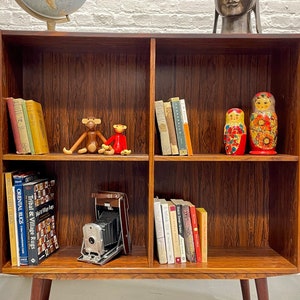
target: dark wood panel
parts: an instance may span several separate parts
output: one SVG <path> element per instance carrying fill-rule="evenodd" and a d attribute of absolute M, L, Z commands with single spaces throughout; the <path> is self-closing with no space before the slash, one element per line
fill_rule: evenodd
<path fill-rule="evenodd" d="M 299 205 L 297 200 L 299 191 L 297 187 L 298 178 L 297 173 L 297 165 L 289 163 L 280 163 L 278 164 L 271 164 L 270 173 L 270 236 L 269 238 L 271 246 L 279 253 L 295 264 L 297 264 L 297 260 L 298 250 L 297 251 L 299 234 L 298 229 L 298 217 Z"/>
<path fill-rule="evenodd" d="M 86 223 L 95 221 L 94 206 L 94 200 L 90 194 L 101 190 L 108 191 L 117 191 L 124 192 L 128 195 L 129 205 L 129 226 L 133 244 L 136 245 L 145 246 L 147 235 L 147 180 L 147 163 L 140 162 L 136 163 L 115 161 L 117 162 L 67 162 L 47 163 L 45 166 L 49 173 L 53 173 L 57 179 L 57 217 L 59 241 L 63 245 L 81 245 L 82 241 L 82 226 Z"/>
<path fill-rule="evenodd" d="M 225 120 L 225 114 L 228 109 L 234 107 L 238 107 L 244 110 L 246 127 L 249 123 L 248 121 L 251 111 L 251 98 L 259 91 L 270 90 L 270 75 L 271 69 L 270 56 L 266 55 L 207 55 L 180 55 L 158 56 L 156 95 L 157 99 L 167 99 L 173 96 L 178 96 L 186 99 L 187 110 L 191 132 L 193 148 L 195 153 L 224 153 L 223 139 L 223 135 Z"/>
<path fill-rule="evenodd" d="M 24 83 L 23 98 L 32 98 L 42 102 L 44 110 L 50 148 L 51 152 L 61 152 L 63 147 L 71 147 L 85 129 L 81 122 L 81 118 L 92 116 L 101 118 L 102 123 L 98 128 L 107 138 L 113 134 L 113 124 L 119 123 L 129 126 L 126 132 L 128 147 L 134 153 L 148 153 L 148 136 L 149 86 L 148 80 L 149 76 L 148 56 L 144 55 L 113 54 L 108 52 L 104 54 L 92 53 L 83 54 L 47 52 L 34 52 L 32 49 L 24 55 Z"/>
<path fill-rule="evenodd" d="M 165 162 L 155 164 L 155 195 L 168 199 L 175 198 L 182 198 L 191 202 L 198 207 L 204 207 L 208 212 L 208 238 L 209 246 L 226 247 L 230 248 L 239 247 L 264 247 L 268 245 L 269 231 L 269 176 L 268 165 L 264 163 L 246 163 L 242 164 L 234 163 L 209 163 L 181 162 L 180 164 Z"/>

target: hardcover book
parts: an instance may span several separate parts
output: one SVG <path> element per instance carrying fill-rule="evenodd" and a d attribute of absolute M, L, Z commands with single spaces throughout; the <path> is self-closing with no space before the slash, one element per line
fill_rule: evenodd
<path fill-rule="evenodd" d="M 17 228 L 16 209 L 16 205 L 14 192 L 13 181 L 13 174 L 17 173 L 15 171 L 11 172 L 5 172 L 5 181 L 6 193 L 7 207 L 8 223 L 9 235 L 10 243 L 11 265 L 14 266 L 19 266 L 19 255 L 18 232 Z"/>
<path fill-rule="evenodd" d="M 23 110 L 23 104 L 25 101 L 24 99 L 20 98 L 15 98 L 14 100 L 13 98 L 13 103 L 16 117 L 17 125 L 20 137 L 20 139 L 23 151 L 24 154 L 28 154 L 31 153 L 30 144 L 29 142 L 27 129 L 26 125 L 25 118 Z"/>
<path fill-rule="evenodd" d="M 36 265 L 50 255 L 59 248 L 56 232 L 55 219 L 55 210 L 54 191 L 55 181 L 44 178 L 24 184 L 24 191 L 27 208 L 26 214 L 27 218 L 28 238 L 28 257 L 29 265 Z"/>
<path fill-rule="evenodd" d="M 171 200 L 174 204 L 176 208 L 177 221 L 178 231 L 178 236 L 180 248 L 181 257 L 181 261 L 182 263 L 186 262 L 186 253 L 185 249 L 184 232 L 183 226 L 182 209 L 182 205 L 176 203 L 176 199 L 171 199 Z"/>
<path fill-rule="evenodd" d="M 193 150 L 191 141 L 190 130 L 188 121 L 188 117 L 187 115 L 185 99 L 180 99 L 180 103 L 182 116 L 183 124 L 183 128 L 185 136 L 186 143 L 188 155 L 193 155 Z"/>
<path fill-rule="evenodd" d="M 169 209 L 170 222 L 171 228 L 172 240 L 173 244 L 174 258 L 176 263 L 181 263 L 181 254 L 179 241 L 178 230 L 177 215 L 176 210 L 176 206 L 170 201 L 168 201 Z"/>
<path fill-rule="evenodd" d="M 164 111 L 163 100 L 159 100 L 155 101 L 155 106 L 156 118 L 159 131 L 160 135 L 160 139 L 162 152 L 162 155 L 170 155 L 172 154 L 171 149 L 170 138 L 166 119 Z"/>
<path fill-rule="evenodd" d="M 165 242 L 164 229 L 163 224 L 163 220 L 160 202 L 158 198 L 154 198 L 154 216 L 155 226 L 156 240 L 158 259 L 160 264 L 166 264 L 167 262 L 166 247 Z"/>
<path fill-rule="evenodd" d="M 198 229 L 198 223 L 196 213 L 196 207 L 189 201 L 184 201 L 184 206 L 188 206 L 190 210 L 190 215 L 192 230 L 194 244 L 196 257 L 196 261 L 198 262 L 202 262 L 201 252 L 200 239 Z"/>
<path fill-rule="evenodd" d="M 202 255 L 202 262 L 207 262 L 208 249 L 207 240 L 207 211 L 203 208 L 196 208 L 196 212 L 198 223 L 198 230 L 200 238 L 201 251 Z"/>
<path fill-rule="evenodd" d="M 163 219 L 166 247 L 167 256 L 168 264 L 172 264 L 175 263 L 175 259 L 174 254 L 172 237 L 171 228 L 169 211 L 169 207 L 168 202 L 164 199 L 160 199 L 161 206 Z"/>
<path fill-rule="evenodd" d="M 187 260 L 191 262 L 197 262 L 193 234 L 193 230 L 192 226 L 190 210 L 189 205 L 187 205 L 183 199 L 174 199 L 171 201 L 177 205 L 182 205 L 182 212 L 183 226 L 184 236 L 185 246 L 186 256 Z"/>
<path fill-rule="evenodd" d="M 28 115 L 26 103 L 26 100 L 23 100 L 22 105 L 23 112 L 24 116 L 25 123 L 28 137 L 29 145 L 31 154 L 35 154 L 35 151 L 32 136 Z"/>
<path fill-rule="evenodd" d="M 44 118 L 42 107 L 40 103 L 36 101 L 32 100 L 26 100 L 26 105 L 29 123 L 35 152 L 35 154 L 44 154 L 49 153 L 49 147 L 48 143 L 46 130 Z"/>
<path fill-rule="evenodd" d="M 186 140 L 184 130 L 182 115 L 181 111 L 181 107 L 179 99 L 179 97 L 172 97 L 174 98 L 170 98 L 173 114 L 177 140 L 179 151 L 179 155 L 188 155 Z"/>
<path fill-rule="evenodd" d="M 7 97 L 9 98 L 3 98 L 6 100 L 9 114 L 11 126 L 12 128 L 13 136 L 17 154 L 26 154 L 27 152 L 23 149 L 21 141 L 20 134 L 18 128 L 17 119 L 16 114 L 14 109 L 13 98 L 11 97 Z"/>
<path fill-rule="evenodd" d="M 27 236 L 26 213 L 26 206 L 23 187 L 24 184 L 29 182 L 38 178 L 38 174 L 29 170 L 28 172 L 19 172 L 13 175 L 13 180 L 15 197 L 17 221 L 18 233 L 19 255 L 20 265 L 28 265 L 28 251 Z"/>
<path fill-rule="evenodd" d="M 163 103 L 164 105 L 164 109 L 167 125 L 169 131 L 169 135 L 171 147 L 171 151 L 172 155 L 179 155 L 176 133 L 173 115 L 172 106 L 170 102 L 168 101 L 167 101 Z"/>

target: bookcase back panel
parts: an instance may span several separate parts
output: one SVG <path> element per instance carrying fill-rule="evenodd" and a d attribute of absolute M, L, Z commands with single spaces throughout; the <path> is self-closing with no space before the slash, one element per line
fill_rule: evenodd
<path fill-rule="evenodd" d="M 174 46 L 174 52 L 165 54 L 163 50 L 157 54 L 156 78 L 156 99 L 162 99 L 166 100 L 171 97 L 177 96 L 186 100 L 187 109 L 194 153 L 204 154 L 209 153 L 224 153 L 223 136 L 225 121 L 225 113 L 230 108 L 237 107 L 242 109 L 245 114 L 245 124 L 249 129 L 249 118 L 252 111 L 251 102 L 254 95 L 260 91 L 268 91 L 273 93 L 276 101 L 276 111 L 279 122 L 279 130 L 277 152 L 291 154 L 298 154 L 297 143 L 290 128 L 294 128 L 295 132 L 298 132 L 297 117 L 299 113 L 298 96 L 295 87 L 300 84 L 297 71 L 299 67 L 299 56 L 297 50 L 278 49 L 261 53 L 252 51 L 248 53 L 239 49 L 233 49 L 229 55 L 224 52 L 211 54 L 207 49 L 195 53 L 195 49 L 179 50 Z M 283 73 L 290 74 L 284 79 Z M 158 146 L 155 153 L 160 153 Z M 246 152 L 250 150 L 248 145 Z"/>
<path fill-rule="evenodd" d="M 299 237 L 299 233 L 292 228 L 296 228 L 300 225 L 297 219 L 299 207 L 297 203 L 299 189 L 297 188 L 298 180 L 297 173 L 298 164 L 286 163 L 278 163 L 270 164 L 270 202 L 269 206 L 270 212 L 270 238 L 269 238 L 271 247 L 294 264 L 297 264 L 297 248 Z"/>
<path fill-rule="evenodd" d="M 61 246 L 81 246 L 82 240 L 82 226 L 87 223 L 95 221 L 94 200 L 91 196 L 92 193 L 102 191 L 119 191 L 127 194 L 129 203 L 129 227 L 133 245 L 137 246 L 146 247 L 148 228 L 148 220 L 147 216 L 148 204 L 148 167 L 146 162 L 122 162 L 118 161 L 112 162 L 38 162 L 29 161 L 16 164 L 6 164 L 8 169 L 22 168 L 30 170 L 36 170 L 48 176 L 56 179 L 56 221 L 58 237 Z"/>
<path fill-rule="evenodd" d="M 22 97 L 26 99 L 34 99 L 42 103 L 43 107 L 51 152 L 61 152 L 64 147 L 70 148 L 85 130 L 84 126 L 81 122 L 82 118 L 92 116 L 100 118 L 103 122 L 97 127 L 107 139 L 114 134 L 112 125 L 120 123 L 128 126 L 126 133 L 128 147 L 134 153 L 147 153 L 149 146 L 148 142 L 149 130 L 149 54 L 146 50 L 143 54 L 138 49 L 135 53 L 131 48 L 119 52 L 114 48 L 102 48 L 92 51 L 88 48 L 77 52 L 71 47 L 64 52 L 58 49 L 44 48 L 24 47 L 23 51 L 19 51 L 16 55 L 10 54 L 9 63 L 18 56 L 18 65 L 14 64 L 14 72 L 10 75 L 17 84 L 11 84 L 7 91 L 7 96 Z M 13 72 L 8 66 L 8 73 Z"/>
<path fill-rule="evenodd" d="M 295 174 L 297 167 L 294 163 L 287 164 L 286 171 L 290 168 L 292 172 L 288 176 L 291 183 L 287 186 L 281 183 L 284 179 L 279 179 L 286 174 L 275 172 L 276 168 L 270 168 L 269 164 L 263 163 L 229 163 L 207 162 L 203 163 L 189 162 L 180 163 L 160 162 L 155 164 L 155 195 L 166 199 L 179 198 L 190 201 L 197 207 L 204 207 L 208 212 L 208 242 L 211 247 L 237 248 L 242 247 L 266 247 L 270 245 L 276 249 L 280 250 L 279 240 L 285 243 L 291 243 L 291 237 L 293 241 L 289 248 L 295 251 L 296 247 L 294 243 L 296 241 L 291 230 L 296 224 L 295 196 L 297 192 Z M 284 206 L 291 211 L 285 215 L 281 214 Z M 279 215 L 285 227 L 278 228 Z M 277 163 L 269 163 L 273 166 Z M 285 256 L 291 257 L 286 253 Z"/>

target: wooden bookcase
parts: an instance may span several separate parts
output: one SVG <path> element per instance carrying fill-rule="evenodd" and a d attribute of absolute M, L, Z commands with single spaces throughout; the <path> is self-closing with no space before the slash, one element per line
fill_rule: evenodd
<path fill-rule="evenodd" d="M 57 221 L 60 250 L 36 267 L 11 267 L 8 238 L 5 192 L 2 179 L 0 207 L 0 264 L 2 273 L 33 277 L 32 295 L 37 299 L 47 298 L 53 279 L 131 278 L 240 279 L 246 300 L 248 279 L 255 279 L 263 299 L 267 299 L 265 279 L 270 276 L 298 273 L 300 264 L 299 225 L 300 85 L 300 35 L 187 35 L 115 34 L 1 31 L 1 95 L 39 100 L 43 105 L 51 154 L 45 155 L 16 155 L 5 101 L 1 102 L 1 137 L 0 173 L 19 167 L 40 168 L 57 178 Z M 160 265 L 155 256 L 155 246 L 153 216 L 153 199 L 155 195 L 168 198 L 177 197 L 192 201 L 196 206 L 204 206 L 208 212 L 208 232 L 209 254 L 208 263 L 190 263 L 174 265 Z M 129 199 L 130 228 L 134 250 L 127 256 L 121 256 L 102 267 L 77 261 L 82 241 L 82 225 L 93 220 L 93 200 L 90 194 L 101 189 L 127 192 Z M 223 130 L 226 109 L 240 106 L 245 112 L 246 126 L 251 112 L 251 99 L 258 91 L 271 91 L 276 99 L 276 110 L 279 121 L 277 156 L 225 156 L 223 144 Z M 179 157 L 161 155 L 154 111 L 154 100 L 167 98 L 177 95 L 186 99 L 193 146 L 195 156 Z M 67 155 L 62 153 L 63 146 L 70 147 L 84 130 L 81 119 L 88 116 L 100 117 L 103 121 L 99 128 L 109 138 L 114 121 L 127 124 L 127 142 L 133 154 L 129 156 Z"/>

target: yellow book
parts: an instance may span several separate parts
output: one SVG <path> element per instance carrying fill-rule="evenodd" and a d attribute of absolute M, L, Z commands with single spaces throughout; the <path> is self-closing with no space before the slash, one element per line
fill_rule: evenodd
<path fill-rule="evenodd" d="M 207 240 L 207 211 L 203 208 L 196 208 L 196 212 L 198 223 L 198 230 L 200 237 L 200 241 L 202 256 L 202 262 L 207 262 L 207 255 L 208 251 Z"/>
<path fill-rule="evenodd" d="M 9 235 L 10 245 L 11 261 L 11 265 L 14 266 L 19 266 L 19 257 L 18 252 L 19 254 L 18 245 L 17 223 L 16 218 L 16 209 L 14 193 L 13 186 L 13 176 L 14 172 L 5 172 L 5 183 L 6 191 L 7 207 L 8 221 Z"/>
<path fill-rule="evenodd" d="M 44 154 L 49 153 L 49 149 L 46 130 L 45 124 L 44 117 L 41 104 L 39 102 L 32 100 L 26 100 L 26 105 L 28 116 L 32 137 L 35 153 L 36 154 Z"/>

